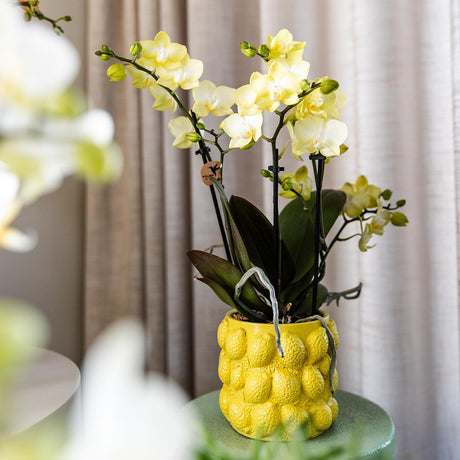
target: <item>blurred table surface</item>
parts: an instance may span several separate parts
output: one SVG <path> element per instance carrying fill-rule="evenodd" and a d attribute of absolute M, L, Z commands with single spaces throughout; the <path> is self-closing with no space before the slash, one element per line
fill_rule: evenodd
<path fill-rule="evenodd" d="M 76 364 L 64 356 L 56 352 L 44 349 L 40 349 L 34 359 L 26 367 L 14 385 L 8 396 L 5 409 L 7 413 L 7 431 L 9 435 L 15 435 L 32 427 L 65 407 L 76 393 L 80 385 L 80 372 Z"/>
<path fill-rule="evenodd" d="M 324 451 L 326 447 L 339 445 L 348 446 L 354 445 L 352 458 L 380 460 L 392 460 L 396 459 L 394 425 L 389 415 L 378 405 L 367 399 L 345 391 L 339 390 L 334 394 L 339 404 L 339 415 L 335 423 L 319 437 L 304 441 L 306 458 Z M 204 395 L 190 402 L 188 406 L 200 415 L 201 421 L 206 430 L 225 447 L 234 452 L 241 452 L 242 457 L 252 450 L 256 441 L 245 437 L 236 432 L 225 418 L 219 407 L 219 390 Z"/>

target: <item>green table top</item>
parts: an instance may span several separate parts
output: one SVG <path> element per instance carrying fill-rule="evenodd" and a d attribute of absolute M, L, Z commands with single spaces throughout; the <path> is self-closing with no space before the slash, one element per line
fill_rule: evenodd
<path fill-rule="evenodd" d="M 394 425 L 389 415 L 379 406 L 367 399 L 345 391 L 339 390 L 334 394 L 339 404 L 339 414 L 335 423 L 319 437 L 305 441 L 305 448 L 310 453 L 323 450 L 326 445 L 346 444 L 358 439 L 359 445 L 355 447 L 356 458 L 387 460 L 392 460 L 396 458 Z M 247 452 L 255 441 L 241 435 L 234 430 L 222 414 L 218 404 L 219 390 L 204 395 L 190 402 L 189 406 L 199 413 L 204 427 L 225 446 L 235 451 Z"/>

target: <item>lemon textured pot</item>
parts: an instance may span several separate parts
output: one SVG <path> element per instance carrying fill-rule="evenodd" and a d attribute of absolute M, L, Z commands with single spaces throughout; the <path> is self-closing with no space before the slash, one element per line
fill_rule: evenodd
<path fill-rule="evenodd" d="M 277 351 L 273 324 L 248 322 L 235 319 L 231 310 L 219 325 L 217 336 L 221 350 L 218 369 L 219 377 L 223 384 L 219 400 L 221 411 L 235 430 L 244 436 L 255 439 L 270 440 L 280 432 L 284 440 L 288 440 L 291 434 L 300 429 L 306 438 L 316 437 L 329 428 L 338 416 L 338 405 L 331 392 L 329 381 L 329 374 L 331 370 L 331 349 L 326 331 L 319 320 L 304 323 L 280 324 L 281 338 L 284 354 L 283 359 Z M 333 334 L 337 347 L 339 339 L 334 321 L 326 314 L 322 313 L 328 327 Z M 334 370 L 333 377 L 335 389 L 338 383 L 338 372 Z"/>

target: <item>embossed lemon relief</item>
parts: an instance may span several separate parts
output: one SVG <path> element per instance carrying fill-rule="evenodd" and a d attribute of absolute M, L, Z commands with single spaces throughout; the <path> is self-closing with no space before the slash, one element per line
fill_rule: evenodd
<path fill-rule="evenodd" d="M 218 343 L 222 350 L 219 361 L 219 377 L 223 384 L 220 394 L 220 405 L 222 412 L 236 430 L 247 437 L 268 440 L 282 427 L 283 438 L 288 439 L 295 430 L 302 429 L 306 438 L 317 436 L 330 427 L 338 415 L 338 405 L 331 392 L 329 380 L 329 375 L 332 370 L 335 389 L 338 383 L 337 371 L 331 369 L 331 348 L 326 331 L 318 321 L 294 325 L 288 324 L 281 324 L 281 341 L 285 355 L 283 359 L 277 352 L 272 325 L 239 321 L 228 314 L 218 327 Z M 333 335 L 337 346 L 339 341 L 335 323 L 326 316 L 326 323 Z"/>

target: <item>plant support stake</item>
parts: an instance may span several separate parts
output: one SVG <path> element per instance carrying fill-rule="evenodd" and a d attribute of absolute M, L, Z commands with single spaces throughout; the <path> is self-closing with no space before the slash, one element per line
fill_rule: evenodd
<path fill-rule="evenodd" d="M 227 260 L 231 263 L 232 261 L 228 242 L 223 221 L 222 218 L 215 191 L 214 185 L 210 185 L 209 187 L 220 231 L 226 255 Z M 204 141 L 200 139 L 199 144 L 199 149 L 195 153 L 201 155 L 203 163 L 204 164 L 211 160 L 209 155 L 210 149 L 206 146 Z M 193 117 L 195 130 L 199 135 L 201 135 L 199 130 L 196 126 L 197 120 L 195 113 L 191 110 L 192 119 Z"/>
<path fill-rule="evenodd" d="M 321 241 L 324 239 L 322 222 L 323 217 L 322 214 L 322 185 L 324 172 L 325 158 L 321 153 L 309 156 L 312 162 L 315 173 L 316 197 L 315 222 L 314 231 L 314 275 L 312 297 L 312 312 L 315 314 L 317 310 L 319 275 L 320 255 Z M 318 161 L 318 167 L 316 164 Z"/>
<path fill-rule="evenodd" d="M 274 267 L 275 292 L 277 300 L 279 298 L 279 294 L 281 281 L 281 273 L 280 264 L 281 260 L 280 255 L 281 247 L 280 240 L 279 217 L 279 198 L 278 194 L 279 180 L 279 172 L 284 170 L 284 168 L 279 166 L 279 162 L 278 149 L 273 149 L 273 165 L 268 168 L 273 174 L 273 245 Z"/>

